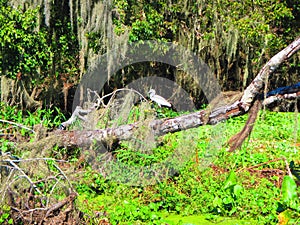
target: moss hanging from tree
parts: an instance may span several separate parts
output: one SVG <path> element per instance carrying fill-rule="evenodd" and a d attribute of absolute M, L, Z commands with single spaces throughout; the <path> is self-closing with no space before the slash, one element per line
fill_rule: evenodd
<path fill-rule="evenodd" d="M 40 5 L 39 14 L 36 18 L 35 32 L 42 32 L 48 39 L 46 45 L 41 45 L 44 50 L 48 48 L 48 69 L 43 66 L 35 66 L 38 74 L 46 70 L 48 75 L 56 78 L 67 77 L 67 81 L 75 84 L 84 73 L 86 69 L 95 65 L 97 57 L 113 49 L 118 49 L 120 57 L 127 50 L 127 42 L 149 39 L 178 43 L 189 50 L 193 51 L 209 65 L 220 82 L 224 89 L 243 89 L 258 71 L 264 62 L 279 49 L 286 45 L 292 37 L 299 35 L 299 28 L 294 20 L 299 17 L 299 7 L 289 1 L 281 1 L 271 0 L 267 2 L 249 0 L 242 2 L 224 0 L 214 1 L 210 0 L 180 1 L 167 2 L 163 0 L 154 2 L 125 0 L 71 0 L 64 2 L 44 0 L 31 0 L 27 2 L 16 0 L 9 1 L 16 8 L 21 5 L 21 10 L 33 9 Z M 283 68 L 281 72 L 293 73 L 292 79 L 279 80 L 275 73 L 270 82 L 272 86 L 285 85 L 297 78 L 299 58 L 293 63 Z M 134 77 L 128 68 L 118 77 L 122 79 L 126 76 L 133 76 L 125 78 L 129 80 Z M 174 79 L 179 80 L 187 84 L 187 77 L 179 71 Z M 199 96 L 200 91 L 195 89 L 195 85 L 186 86 L 195 96 Z M 168 67 L 162 66 L 157 74 L 166 74 Z M 108 67 L 113 66 L 112 57 L 108 56 Z M 145 74 L 149 74 L 150 68 L 141 70 Z M 41 81 L 45 78 L 42 74 Z M 143 68 L 139 64 L 139 69 Z"/>

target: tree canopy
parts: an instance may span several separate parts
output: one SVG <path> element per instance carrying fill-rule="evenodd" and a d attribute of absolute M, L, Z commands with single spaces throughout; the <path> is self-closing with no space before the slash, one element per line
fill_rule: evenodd
<path fill-rule="evenodd" d="M 139 1 L 125 0 L 105 1 L 85 0 L 77 1 L 71 0 L 63 2 L 53 1 L 44 1 L 20 2 L 13 0 L 1 0 L 0 17 L 0 32 L 1 54 L 0 67 L 1 75 L 13 79 L 20 79 L 33 85 L 26 85 L 28 93 L 32 93 L 35 84 L 43 84 L 39 92 L 44 94 L 34 96 L 37 100 L 44 99 L 46 104 L 54 103 L 51 95 L 61 93 L 66 83 L 76 86 L 82 75 L 94 62 L 96 57 L 107 52 L 107 50 L 124 46 L 129 42 L 148 40 L 177 43 L 194 52 L 209 65 L 220 82 L 224 90 L 243 90 L 255 76 L 263 64 L 273 55 L 293 40 L 300 32 L 298 23 L 300 16 L 300 7 L 295 1 L 260 0 L 239 2 L 226 0 L 212 1 L 151 1 Z M 271 88 L 288 85 L 297 82 L 299 71 L 299 57 L 294 57 L 290 62 L 282 66 L 270 80 Z M 145 65 L 134 65 L 125 69 L 126 76 L 121 75 L 111 83 L 111 87 L 124 85 L 125 80 L 129 81 L 151 73 L 152 67 L 158 67 L 155 72 L 159 75 L 165 74 L 170 69 L 169 65 Z M 171 78 L 177 76 L 181 81 L 185 79 L 184 74 L 177 73 L 177 75 L 171 74 Z M 49 89 L 49 83 L 58 82 L 58 87 Z M 193 92 L 192 86 L 186 85 L 187 89 Z M 194 96 L 198 95 L 200 90 L 194 90 Z M 129 71 L 135 71 L 134 75 Z"/>

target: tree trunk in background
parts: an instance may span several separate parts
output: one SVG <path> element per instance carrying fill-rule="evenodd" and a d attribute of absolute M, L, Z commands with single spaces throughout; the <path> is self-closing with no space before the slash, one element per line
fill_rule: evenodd
<path fill-rule="evenodd" d="M 39 101 L 35 100 L 36 88 L 26 88 L 24 82 L 20 80 L 15 80 L 8 78 L 5 76 L 1 76 L 1 102 L 4 102 L 8 104 L 8 105 L 12 105 L 17 106 L 23 109 L 35 110 L 42 107 L 42 101 Z M 34 91 L 29 94 L 27 91 L 28 89 L 32 89 Z"/>

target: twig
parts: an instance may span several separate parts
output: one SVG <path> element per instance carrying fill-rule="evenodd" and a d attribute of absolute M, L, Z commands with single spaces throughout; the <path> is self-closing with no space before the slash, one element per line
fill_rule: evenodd
<path fill-rule="evenodd" d="M 78 118 L 83 121 L 87 121 L 86 120 L 85 116 L 97 109 L 100 105 L 100 103 L 105 107 L 103 108 L 107 108 L 109 104 L 110 104 L 112 99 L 116 94 L 117 92 L 124 91 L 128 91 L 133 92 L 137 94 L 143 99 L 147 101 L 147 99 L 139 92 L 133 89 L 123 88 L 115 90 L 111 93 L 107 94 L 100 98 L 100 97 L 97 92 L 90 89 L 87 89 L 88 95 L 91 91 L 92 92 L 97 96 L 97 103 L 95 103 L 87 109 L 84 109 L 80 106 L 76 106 L 76 107 L 70 118 L 66 121 L 62 123 L 61 122 L 60 129 L 64 129 L 76 121 L 77 117 Z M 111 95 L 112 97 L 106 106 L 103 101 L 103 100 Z"/>
<path fill-rule="evenodd" d="M 243 168 L 237 171 L 237 173 L 238 173 L 244 170 L 249 170 L 259 167 L 263 165 L 269 164 L 269 163 L 278 161 L 283 160 L 285 163 L 288 174 L 291 178 L 293 178 L 289 165 L 289 163 L 288 163 L 286 158 L 285 157 L 281 157 L 276 159 L 275 159 L 267 161 L 268 162 L 261 163 L 247 168 Z"/>
<path fill-rule="evenodd" d="M 5 123 L 6 123 L 16 126 L 14 127 L 18 127 L 31 131 L 33 133 L 35 133 L 35 131 L 21 124 L 16 123 L 11 121 L 0 119 L 0 122 Z"/>
<path fill-rule="evenodd" d="M 54 211 L 62 207 L 68 203 L 68 202 L 72 202 L 75 198 L 78 195 L 76 194 L 78 193 L 74 192 L 72 193 L 66 198 L 60 202 L 59 202 L 55 204 L 50 207 L 47 208 L 47 212 L 44 218 L 41 222 L 42 222 Z"/>
<path fill-rule="evenodd" d="M 106 95 L 101 98 L 101 99 L 99 100 L 104 101 L 102 100 L 112 95 L 114 95 L 118 92 L 123 91 L 129 91 L 133 92 L 137 94 L 146 101 L 148 100 L 139 92 L 133 89 L 123 88 L 120 89 L 118 89 L 114 91 L 113 92 Z"/>
<path fill-rule="evenodd" d="M 6 181 L 4 185 L 3 184 L 3 189 L 0 191 L 3 192 L 1 199 L 1 202 L 3 202 L 7 191 L 9 186 L 10 186 L 9 183 L 8 183 L 12 176 L 15 170 L 13 169 L 11 169 Z"/>
<path fill-rule="evenodd" d="M 0 162 L 16 162 L 16 163 L 28 161 L 32 161 L 43 160 L 43 161 L 52 160 L 56 162 L 69 162 L 65 160 L 59 160 L 52 158 L 30 158 L 28 159 L 14 159 L 4 160 L 0 160 Z"/>
<path fill-rule="evenodd" d="M 71 189 L 70 191 L 69 189 L 70 192 L 75 190 L 72 190 L 72 186 L 70 181 L 63 171 L 55 164 L 52 165 L 55 167 L 58 171 L 59 169 L 60 174 L 65 178 L 65 181 L 66 179 L 68 183 Z"/>
<path fill-rule="evenodd" d="M 12 165 L 11 170 L 12 172 L 15 169 L 21 172 L 22 174 L 23 175 L 19 177 L 25 177 L 36 190 L 41 194 L 42 193 L 38 190 L 36 185 L 34 184 L 38 182 L 33 182 L 23 171 L 22 169 L 15 164 L 16 163 L 27 161 L 31 161 L 42 160 L 46 161 L 51 160 L 58 162 L 68 162 L 64 160 L 58 160 L 50 158 L 31 158 L 33 159 L 28 159 L 10 160 L 12 159 L 5 160 L 1 160 L 0 162 L 4 162 L 9 163 Z M 59 171 L 59 175 L 61 175 L 68 183 L 70 187 L 69 192 L 72 192 L 72 186 L 70 181 L 63 171 L 55 164 L 52 165 Z M 56 179 L 58 179 L 55 177 L 51 177 Z M 10 174 L 9 178 L 12 176 Z M 13 172 L 9 173 L 11 174 Z M 4 198 L 3 196 L 2 199 Z"/>
<path fill-rule="evenodd" d="M 56 186 L 60 181 L 60 178 L 57 178 L 55 177 L 56 182 L 51 189 L 51 191 L 49 193 L 49 197 L 47 199 L 46 204 L 47 208 L 50 200 L 50 195 L 51 197 L 54 190 L 55 190 Z M 59 173 L 58 175 L 60 175 Z"/>
<path fill-rule="evenodd" d="M 61 173 L 57 175 L 62 175 L 65 180 L 67 180 L 68 183 L 70 188 L 69 191 L 70 193 L 75 191 L 73 189 L 70 181 L 63 171 L 55 164 L 52 165 Z M 62 179 L 58 178 L 55 177 L 57 180 L 55 184 L 53 186 L 49 194 L 50 197 L 53 192 L 56 186 L 61 180 Z M 49 198 L 47 198 L 47 201 L 46 206 L 48 206 L 49 202 Z"/>
<path fill-rule="evenodd" d="M 36 184 L 47 181 L 51 179 L 56 180 L 57 178 L 56 179 L 57 174 L 56 176 L 49 176 L 45 178 L 35 181 L 35 185 Z"/>
<path fill-rule="evenodd" d="M 270 160 L 266 162 L 255 165 L 247 168 L 242 168 L 236 172 L 238 173 L 244 170 L 248 170 L 253 169 L 259 167 L 263 165 L 269 164 L 269 163 L 278 161 L 282 160 L 282 158 L 278 158 L 276 159 Z"/>
<path fill-rule="evenodd" d="M 97 92 L 97 91 L 92 90 L 88 88 L 87 87 L 88 97 L 88 101 L 90 101 L 89 96 L 90 93 L 94 93 L 97 97 L 96 101 L 97 101 L 96 105 L 97 105 L 98 108 L 100 106 L 100 102 L 103 106 L 104 108 L 105 106 L 105 105 L 103 101 L 101 101 L 101 98 Z"/>
<path fill-rule="evenodd" d="M 12 209 L 20 213 L 30 213 L 36 211 L 40 211 L 38 210 L 45 211 L 49 209 L 47 208 L 37 208 L 26 210 L 21 210 L 17 208 L 13 207 L 11 207 Z"/>
<path fill-rule="evenodd" d="M 12 161 L 9 161 L 10 164 L 23 175 L 19 177 L 23 177 L 26 178 L 29 182 L 35 189 L 39 194 L 43 194 L 41 192 L 31 179 L 25 174 L 25 172 Z"/>
<path fill-rule="evenodd" d="M 286 99 L 299 99 L 300 97 L 300 91 L 294 93 L 280 94 L 276 95 L 267 97 L 263 102 L 263 105 L 268 106 L 266 105 L 270 105 L 275 102 L 279 102 Z"/>

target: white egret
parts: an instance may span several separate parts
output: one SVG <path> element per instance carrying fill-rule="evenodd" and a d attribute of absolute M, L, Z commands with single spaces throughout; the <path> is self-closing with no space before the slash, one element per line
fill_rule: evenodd
<path fill-rule="evenodd" d="M 150 91 L 148 93 L 151 100 L 155 102 L 160 106 L 158 107 L 164 106 L 171 107 L 171 103 L 170 103 L 164 98 L 162 96 L 156 95 L 156 91 L 154 89 L 150 89 Z"/>

